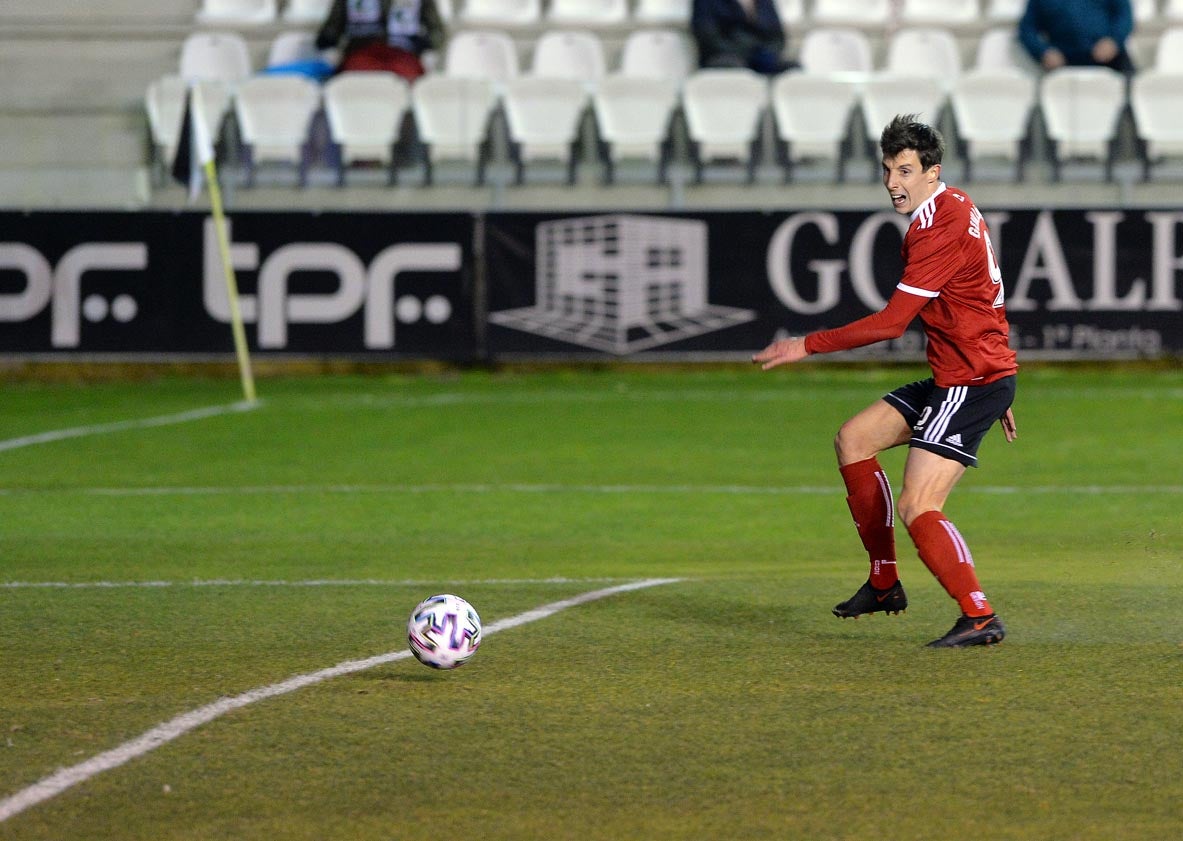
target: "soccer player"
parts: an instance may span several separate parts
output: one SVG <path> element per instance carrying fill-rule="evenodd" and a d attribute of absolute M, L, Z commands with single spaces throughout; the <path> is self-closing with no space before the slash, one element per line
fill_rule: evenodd
<path fill-rule="evenodd" d="M 879 612 L 897 614 L 908 606 L 897 572 L 894 532 L 894 503 L 890 483 L 876 456 L 882 451 L 907 443 L 909 447 L 897 509 L 922 561 L 960 607 L 962 614 L 948 633 L 928 644 L 933 647 L 961 647 L 999 643 L 1006 631 L 978 582 L 972 554 L 957 528 L 941 513 L 947 498 L 968 466 L 976 466 L 978 445 L 996 420 L 1000 422 L 1007 442 L 1017 437 L 1012 406 L 1016 386 L 1017 358 L 1009 346 L 1001 277 L 983 216 L 964 192 L 947 186 L 940 180 L 944 141 L 939 132 L 910 115 L 897 116 L 881 133 L 882 178 L 894 210 L 912 218 L 902 246 L 904 274 L 883 310 L 839 328 L 776 341 L 752 358 L 766 370 L 816 354 L 845 350 L 900 336 L 916 316 L 920 316 L 927 339 L 927 357 L 933 376 L 892 391 L 845 422 L 834 439 L 839 468 L 847 489 L 847 501 L 870 562 L 870 577 L 853 596 L 832 610 L 841 619 Z"/>

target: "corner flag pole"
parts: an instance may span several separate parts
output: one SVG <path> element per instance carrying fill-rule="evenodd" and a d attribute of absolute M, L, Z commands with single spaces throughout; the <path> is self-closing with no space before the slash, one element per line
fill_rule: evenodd
<path fill-rule="evenodd" d="M 209 190 L 214 224 L 228 297 L 233 337 L 244 397 L 248 403 L 256 403 L 256 391 L 240 306 L 236 277 L 232 261 L 211 136 L 205 121 L 200 88 L 194 84 L 191 89 L 193 140 L 197 159 L 201 163 Z"/>

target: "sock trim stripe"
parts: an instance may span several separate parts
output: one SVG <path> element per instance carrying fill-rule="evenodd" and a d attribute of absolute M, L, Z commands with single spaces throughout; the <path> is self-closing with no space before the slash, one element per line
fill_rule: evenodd
<path fill-rule="evenodd" d="M 886 512 L 886 518 L 885 525 L 888 527 L 894 527 L 894 504 L 892 490 L 888 476 L 882 471 L 877 471 L 874 475 L 879 485 L 884 500 Z"/>
<path fill-rule="evenodd" d="M 954 545 L 958 556 L 958 563 L 967 564 L 971 567 L 975 566 L 972 555 L 967 545 L 954 524 L 947 520 L 941 520 L 940 524 Z"/>

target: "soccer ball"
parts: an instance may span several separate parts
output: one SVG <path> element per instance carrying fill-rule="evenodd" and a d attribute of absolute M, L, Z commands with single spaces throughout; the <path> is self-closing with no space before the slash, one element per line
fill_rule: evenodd
<path fill-rule="evenodd" d="M 425 599 L 413 611 L 408 621 L 408 638 L 410 650 L 421 663 L 433 668 L 447 670 L 463 665 L 475 654 L 481 642 L 482 626 L 478 613 L 468 602 L 457 596 L 449 594 L 439 594 Z"/>

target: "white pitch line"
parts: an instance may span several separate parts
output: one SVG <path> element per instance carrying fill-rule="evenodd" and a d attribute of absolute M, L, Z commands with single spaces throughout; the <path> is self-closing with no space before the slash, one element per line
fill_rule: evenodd
<path fill-rule="evenodd" d="M 253 410 L 261 404 L 257 401 L 240 401 L 235 403 L 208 407 L 167 415 L 75 427 L 49 431 L 10 439 L 0 440 L 0 451 L 4 451 L 64 440 L 123 431 L 142 429 L 178 424 L 228 414 Z"/>
<path fill-rule="evenodd" d="M 284 580 L 218 579 L 199 579 L 188 581 L 154 580 L 136 581 L 0 581 L 0 589 L 57 589 L 64 590 L 87 589 L 143 589 L 229 587 L 278 588 L 362 587 L 487 586 L 607 583 L 626 580 L 618 577 L 599 577 L 571 578 L 558 576 L 548 578 L 439 580 L 339 579 Z"/>
<path fill-rule="evenodd" d="M 76 765 L 63 769 L 0 801 L 0 823 L 101 773 L 118 767 L 174 740 L 230 712 L 260 701 L 279 696 L 328 680 L 408 658 L 411 654 L 408 648 L 359 660 L 346 661 L 329 668 L 292 677 L 284 681 L 255 689 L 184 713 L 147 731 L 138 737 Z M 683 581 L 679 578 L 641 580 L 593 591 L 555 602 L 485 625 L 483 635 L 489 635 L 547 618 L 563 610 L 617 594 Z"/>
<path fill-rule="evenodd" d="M 774 486 L 687 484 L 655 485 L 632 484 L 490 483 L 428 483 L 424 484 L 393 484 L 206 486 L 85 487 L 75 488 L 0 488 L 0 496 L 67 494 L 120 497 L 155 496 L 229 496 L 321 494 L 423 494 L 446 493 L 473 494 L 510 493 L 531 494 L 569 493 L 576 494 L 661 494 L 684 495 L 703 494 L 763 496 L 830 495 L 840 492 L 840 487 L 824 485 Z M 997 494 L 1066 494 L 1091 496 L 1110 495 L 1165 495 L 1183 494 L 1183 484 L 1148 484 L 1144 485 L 1117 485 L 963 486 L 960 493 Z"/>

